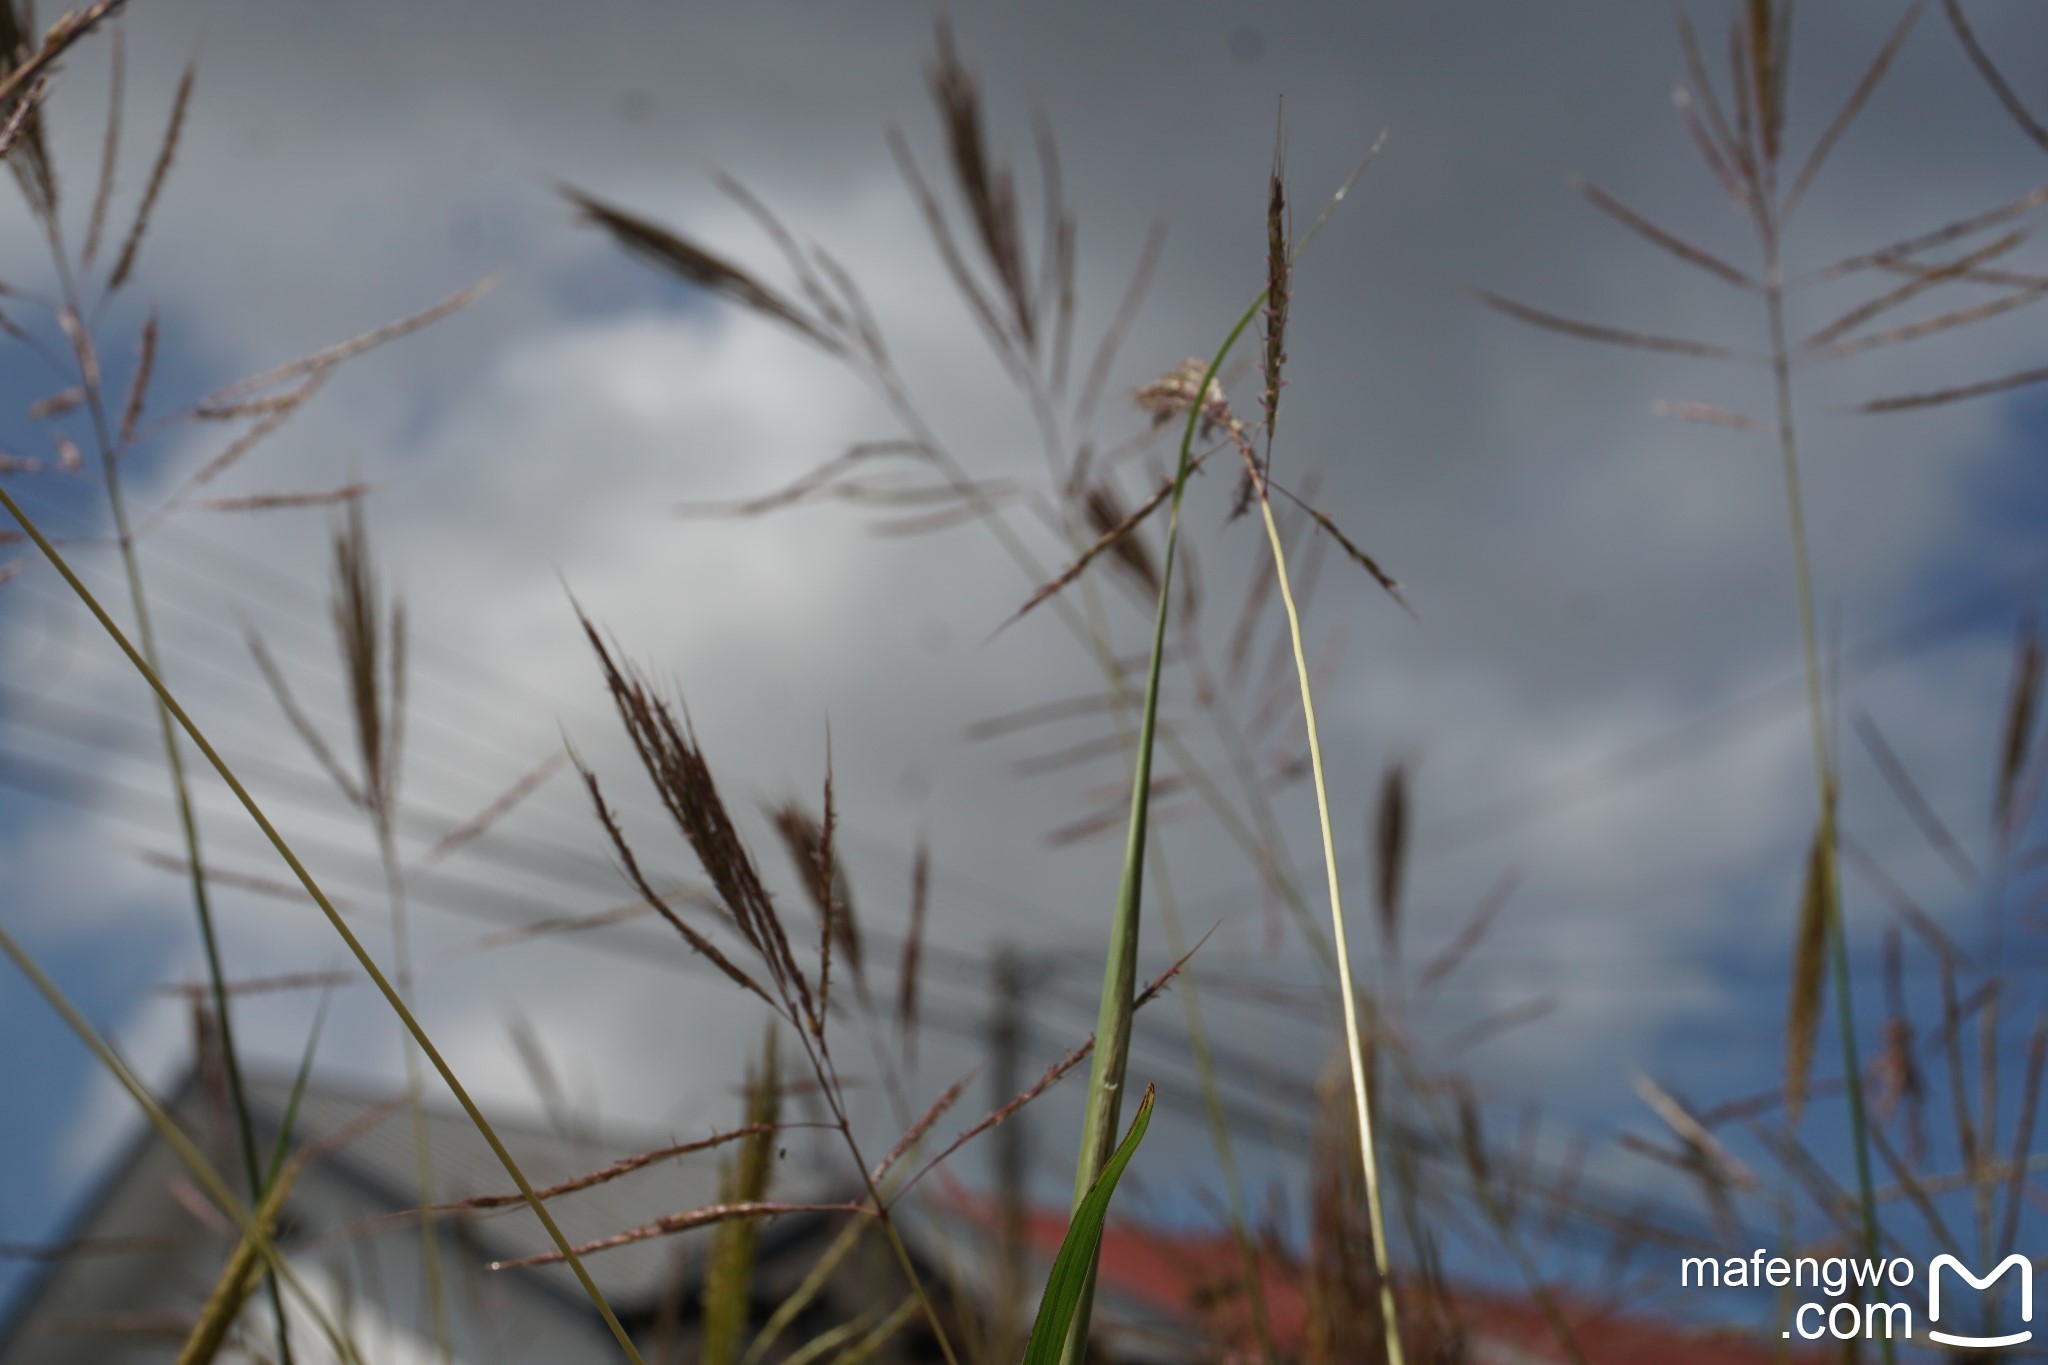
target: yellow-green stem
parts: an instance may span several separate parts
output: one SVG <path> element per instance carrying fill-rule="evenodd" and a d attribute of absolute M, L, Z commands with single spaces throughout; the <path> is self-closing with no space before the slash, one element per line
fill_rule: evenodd
<path fill-rule="evenodd" d="M 254 1277 L 260 1272 L 263 1254 L 255 1242 L 245 1235 L 229 1258 L 195 1326 L 180 1350 L 176 1365 L 211 1365 L 226 1341 L 230 1329 L 247 1301 Z M 273 1228 L 292 1185 L 295 1170 L 287 1165 L 271 1183 L 254 1218 L 265 1231 Z"/>
<path fill-rule="evenodd" d="M 1391 1365 L 1403 1365 L 1375 1146 L 1371 1097 L 1341 902 L 1340 883 L 1319 733 L 1299 616 L 1286 564 L 1284 549 L 1268 496 L 1259 499 L 1290 634 L 1310 755 L 1330 901 L 1333 940 L 1340 981 L 1348 1058 L 1350 1067 L 1387 1359 Z"/>

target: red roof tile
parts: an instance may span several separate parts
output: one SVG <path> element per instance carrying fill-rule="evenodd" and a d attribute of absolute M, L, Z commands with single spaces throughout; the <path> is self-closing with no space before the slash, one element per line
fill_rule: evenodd
<path fill-rule="evenodd" d="M 1233 1288 L 1242 1281 L 1242 1257 L 1234 1240 L 1226 1235 L 1165 1232 L 1114 1222 L 1104 1233 L 1099 1281 L 1110 1294 L 1168 1317 L 1201 1324 L 1218 1339 L 1249 1346 L 1253 1339 L 1248 1308 Z M 1620 1316 L 1584 1306 L 1566 1305 L 1563 1311 L 1588 1365 L 1766 1365 L 1782 1358 L 1769 1344 L 1648 1319 Z M 1531 1301 L 1454 1289 L 1452 1304 L 1469 1340 L 1485 1341 L 1497 1358 L 1537 1365 L 1567 1361 L 1543 1312 Z M 1283 1347 L 1298 1346 L 1307 1336 L 1309 1306 L 1302 1282 L 1270 1258 L 1263 1259 L 1262 1288 L 1270 1332 Z M 1047 1262 L 1055 1255 L 1066 1231 L 1066 1213 L 1034 1209 L 1025 1220 L 1025 1241 L 1030 1251 Z M 987 1226 L 992 1211 L 985 1204 L 961 1212 Z M 1818 1361 L 1812 1352 L 1798 1352 L 1794 1361 Z"/>

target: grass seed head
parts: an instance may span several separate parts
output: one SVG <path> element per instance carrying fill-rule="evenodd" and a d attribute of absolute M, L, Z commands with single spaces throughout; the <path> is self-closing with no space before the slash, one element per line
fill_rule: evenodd
<path fill-rule="evenodd" d="M 167 120 L 165 132 L 135 217 L 125 238 L 107 282 L 107 291 L 111 293 L 117 290 L 130 278 L 151 221 L 152 214 L 165 183 L 180 140 L 196 78 L 196 67 L 188 64 L 179 82 Z"/>
<path fill-rule="evenodd" d="M 1284 182 L 1284 122 L 1278 131 L 1269 186 L 1266 220 L 1268 248 L 1266 300 L 1264 322 L 1263 389 L 1260 403 L 1265 422 L 1269 460 L 1286 355 L 1284 343 L 1291 289 L 1291 218 Z"/>

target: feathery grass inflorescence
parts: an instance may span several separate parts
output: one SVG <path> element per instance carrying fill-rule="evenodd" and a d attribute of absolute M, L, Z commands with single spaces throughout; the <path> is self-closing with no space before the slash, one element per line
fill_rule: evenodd
<path fill-rule="evenodd" d="M 1114 1050 L 1099 1047 L 1092 1072 L 1076 1179 L 1077 1211 L 1108 1163 L 1123 1083 L 1148 832 L 1159 691 L 1173 600 L 1172 577 L 1179 540 L 1181 501 L 1195 463 L 1194 444 L 1198 428 L 1221 429 L 1242 455 L 1265 514 L 1301 685 L 1332 897 L 1332 919 L 1360 1121 L 1362 1159 L 1375 1220 L 1380 1216 L 1369 1101 L 1348 962 L 1319 746 L 1299 621 L 1278 533 L 1264 489 L 1267 473 L 1229 409 L 1215 378 L 1231 350 L 1269 300 L 1263 290 L 1206 365 L 1190 361 L 1158 385 L 1156 402 L 1170 415 L 1185 411 L 1178 465 L 1166 503 L 1167 526 L 1159 570 L 1152 650 L 1137 743 L 1122 877 L 1113 920 L 1096 1037 L 1113 1039 Z M 1376 1223 L 1375 1253 L 1382 1279 L 1382 1304 L 1389 1358 L 1398 1365 L 1401 1355 L 1382 1224 Z M 1085 1352 L 1093 1279 L 1092 1266 L 1080 1292 L 1079 1305 L 1060 1358 L 1078 1362 Z M 1269 316 L 1268 356 L 1283 356 L 1284 311 Z M 1272 194 L 1273 233 L 1284 237 L 1284 193 Z M 1072 569 L 1027 603 L 1027 610 L 1079 576 Z M 1268 271 L 1284 288 L 1287 264 Z M 1267 394 L 1277 395 L 1278 372 L 1268 375 Z M 1342 201 L 1362 167 L 1331 202 Z M 1290 260 L 1307 240 L 1283 252 Z"/>
<path fill-rule="evenodd" d="M 53 320 L 66 345 L 35 348 L 68 386 L 38 408 L 52 422 L 79 407 L 89 413 L 110 515 L 115 528 L 138 637 L 151 664 L 159 663 L 143 579 L 123 496 L 118 462 L 133 424 L 124 420 L 118 442 L 112 433 L 99 358 L 84 321 L 83 295 L 71 265 L 60 219 L 57 173 L 48 148 L 40 101 L 58 54 L 114 11 L 115 4 L 101 2 L 78 16 L 66 15 L 50 30 L 40 50 L 31 50 L 26 12 L 9 0 L 0 4 L 0 106 L 9 93 L 19 102 L 9 112 L 5 153 L 32 218 L 42 232 L 62 296 Z M 226 995 L 221 986 L 224 975 L 200 851 L 198 823 L 176 735 L 168 716 L 158 707 L 160 737 L 189 866 L 191 894 L 213 998 L 244 1175 L 253 1202 L 262 1199 L 256 1147 Z M 110 275 L 104 288 L 110 294 L 130 271 L 176 142 L 193 76 L 189 68 L 159 152 L 158 170 L 131 229 L 117 275 Z M 117 142 L 111 114 L 88 242 L 95 243 L 111 189 Z M 60 429 L 53 433 L 59 473 L 83 473 L 84 458 L 74 440 Z M 144 331 L 145 350 L 125 412 L 138 409 L 154 347 L 154 320 Z M 281 1365 L 291 1365 L 290 1341 L 275 1280 L 268 1289 L 278 1325 L 277 1346 Z M 9 325 L 11 334 L 28 338 L 18 323 Z"/>
<path fill-rule="evenodd" d="M 1863 842 L 1845 827 L 1840 833 L 1843 864 L 1887 901 L 1897 921 L 1886 929 L 1882 963 L 1885 1012 L 1882 1047 L 1871 1068 L 1870 1143 L 1891 1181 L 1874 1186 L 1869 1206 L 1918 1223 L 1918 1230 L 1887 1219 L 1880 1228 L 1888 1243 L 1916 1238 L 1971 1263 L 1993 1263 L 2012 1253 L 2019 1236 L 2027 1174 L 2045 1161 L 2036 1146 L 2044 1068 L 2048 1070 L 2048 1020 L 2038 1014 L 2021 1041 L 2007 1039 L 2007 1002 L 2018 1000 L 2023 983 L 1996 951 L 1981 963 L 1957 948 Z M 1747 1243 L 1737 1228 L 1739 1200 L 1759 1197 L 1760 1182 L 1730 1151 L 1722 1135 L 1737 1129 L 1754 1139 L 1827 1221 L 1813 1241 L 1835 1247 L 1860 1244 L 1862 1200 L 1835 1181 L 1789 1123 L 1768 1122 L 1814 1096 L 1846 1092 L 1842 1078 L 1825 1078 L 1695 1110 L 1645 1079 L 1638 1086 L 1680 1144 L 1680 1152 L 1636 1147 L 1690 1174 L 1725 1230 L 1728 1253 Z M 1857 716 L 1856 730 L 1888 786 L 1965 897 L 1984 897 L 1995 944 L 2010 909 L 2005 896 L 2039 869 L 2001 859 L 2013 839 L 2038 825 L 2045 759 L 2029 685 L 2032 628 L 2023 626 L 2014 646 L 2013 678 L 1988 779 L 1987 858 L 1970 857 L 1957 831 L 1940 817 L 1870 715 Z M 1917 1021 L 1905 973 L 1907 933 L 1917 938 L 1934 970 L 1934 1020 Z M 2017 1103 L 2007 1103 L 2002 1058 L 2017 1058 Z M 1780 1217 L 1790 1226 L 1790 1194 L 1776 1196 Z M 1988 1323 L 2001 1308 L 1995 1291 L 1982 1308 Z M 1946 1121 L 1946 1136 L 1930 1135 L 1931 1121 Z"/>
<path fill-rule="evenodd" d="M 1135 763 L 1146 702 L 1131 665 L 1113 648 L 1110 623 L 1088 583 L 1072 602 L 1063 592 L 1100 555 L 1121 568 L 1117 581 L 1149 613 L 1161 560 L 1142 540 L 1141 524 L 1166 504 L 1176 481 L 1161 478 L 1135 498 L 1122 489 L 1125 469 L 1183 408 L 1173 408 L 1134 440 L 1103 450 L 1089 431 L 1161 248 L 1153 233 L 1077 387 L 1073 384 L 1074 226 L 1062 196 L 1052 139 L 1041 128 L 1038 140 L 1046 225 L 1037 253 L 1028 248 L 1015 176 L 991 145 L 976 83 L 942 24 L 930 85 L 944 141 L 952 203 L 925 173 L 905 136 L 892 132 L 890 145 L 947 278 L 1023 399 L 1044 448 L 1044 484 L 973 475 L 925 420 L 860 287 L 832 255 L 798 237 L 752 194 L 727 178 L 719 185 L 762 229 L 782 257 L 795 286 L 780 290 L 682 234 L 569 189 L 569 200 L 631 253 L 799 335 L 845 366 L 879 395 L 903 427 L 900 437 L 859 442 L 777 491 L 733 503 L 685 506 L 684 513 L 748 516 L 830 499 L 876 510 L 880 534 L 927 534 L 965 523 L 983 527 L 1037 589 L 1028 606 L 1045 605 L 1099 667 L 1111 733 L 1088 745 L 1086 762 L 1115 755 Z M 1211 772 L 1214 761 L 1171 724 L 1160 724 L 1155 736 L 1177 771 L 1161 781 L 1186 786 L 1191 804 L 1212 811 L 1324 962 L 1330 961 L 1327 937 L 1296 884 L 1270 803 L 1292 770 L 1274 770 L 1254 753 L 1252 727 L 1225 719 L 1226 702 L 1200 687 L 1236 791 Z M 1052 837 L 1056 844 L 1106 833 L 1127 823 L 1114 804 Z M 1174 646 L 1177 655 L 1199 649 L 1190 590 Z M 1161 897 L 1174 943 L 1182 942 L 1172 900 Z M 1217 1155 L 1234 1184 L 1235 1162 L 1223 1137 Z M 1195 1059 L 1206 1091 L 1216 1084 L 1200 1048 Z M 1046 565 L 1051 554 L 1071 567 L 1057 577 Z M 1048 529 L 1057 543 L 1050 554 L 1037 544 Z M 1229 442 L 1194 453 L 1197 465 Z M 1205 441 L 1221 433 L 1205 423 Z"/>
<path fill-rule="evenodd" d="M 865 1194 L 859 1201 L 795 1205 L 749 1196 L 671 1215 L 579 1246 L 590 1253 L 706 1226 L 805 1211 L 839 1212 L 874 1221 L 889 1244 L 942 1355 L 957 1362 L 952 1334 L 894 1224 L 893 1205 L 966 1141 L 1012 1116 L 1093 1051 L 1092 1038 L 1027 1092 L 967 1130 L 959 1139 L 904 1177 L 904 1162 L 964 1092 L 965 1082 L 952 1086 L 909 1124 L 886 1156 L 870 1164 L 853 1123 L 844 1080 L 831 1050 L 829 994 L 823 989 L 831 954 L 859 941 L 830 839 L 838 819 L 832 785 L 825 784 L 823 810 L 814 818 L 786 808 L 770 815 L 795 858 L 801 886 L 819 908 L 821 925 L 816 969 L 806 970 L 778 903 L 742 835 L 691 724 L 635 669 L 616 660 L 613 649 L 579 607 L 579 618 L 622 726 L 667 815 L 693 853 L 711 886 L 708 927 L 695 924 L 655 889 L 592 768 L 572 754 L 620 872 L 658 915 L 730 982 L 759 1001 L 795 1035 L 814 1089 L 826 1107 L 825 1125 L 845 1148 Z M 906 962 L 899 1018 L 915 1024 L 915 959 Z M 1185 965 L 1183 959 L 1144 992 L 1129 996 L 1133 1010 L 1151 998 Z M 916 906 L 925 904 L 929 883 L 919 859 Z M 548 1263 L 560 1257 L 559 1251 L 502 1265 Z M 917 909 L 908 945 L 920 942 L 923 911 Z M 719 939 L 738 939 L 734 951 L 721 946 Z"/>
<path fill-rule="evenodd" d="M 189 66 L 178 86 L 146 187 L 111 270 L 96 280 L 92 274 L 115 193 L 122 91 L 122 51 L 116 42 L 107 131 L 83 245 L 74 254 L 60 218 L 57 168 L 48 152 L 41 115 L 24 99 L 11 111 L 9 162 L 47 248 L 57 286 L 55 300 L 29 306 L 46 309 L 56 342 L 46 345 L 33 312 L 6 320 L 6 331 L 53 371 L 63 388 L 33 406 L 31 415 L 48 425 L 55 459 L 14 462 L 11 471 L 60 477 L 97 475 L 105 496 L 141 656 L 160 677 L 162 665 L 141 556 L 143 537 L 201 487 L 231 470 L 296 412 L 337 364 L 370 347 L 406 334 L 448 310 L 407 319 L 245 381 L 145 424 L 160 330 L 152 313 L 139 330 L 137 357 L 118 403 L 93 330 L 109 299 L 134 278 L 136 262 L 169 175 L 196 82 Z M 159 705 L 158 728 L 184 850 L 182 859 L 197 922 L 245 1180 L 259 1202 L 262 1185 L 212 908 L 198 816 L 175 723 Z M 139 521 L 131 516 L 124 476 L 151 437 L 168 427 L 211 423 L 241 429 L 170 499 Z M 27 26 L 14 4 L 0 5 L 0 102 L 44 87 L 57 54 L 120 7 L 103 1 L 56 21 L 39 50 L 29 50 Z M 354 487 L 317 494 L 283 493 L 220 501 L 218 510 L 269 511 L 352 499 L 362 490 Z M 291 1365 L 288 1327 L 274 1279 L 269 1286 L 281 1365 Z M 29 560 L 0 565 L 0 583 L 25 569 Z M 302 381 L 280 395 L 267 392 L 285 378 Z"/>
<path fill-rule="evenodd" d="M 1038 529 L 1054 530 L 1063 562 L 1109 552 L 1165 501 L 1171 480 L 1158 482 L 1121 521 L 1108 525 L 1105 513 L 1130 502 L 1102 482 L 1141 454 L 1162 427 L 1104 451 L 1089 430 L 1160 251 L 1159 233 L 1152 234 L 1069 407 L 1074 254 L 1072 221 L 1061 200 L 1050 138 L 1040 133 L 1048 226 L 1038 277 L 1019 287 L 1029 265 L 1011 176 L 987 144 L 974 83 L 944 31 L 931 83 L 946 137 L 959 211 L 971 224 L 965 239 L 903 136 L 892 135 L 893 151 L 948 277 L 1024 399 L 1045 445 L 1046 485 L 974 477 L 925 420 L 864 296 L 850 274 L 825 250 L 800 240 L 753 195 L 726 177 L 718 184 L 763 230 L 786 262 L 796 288 L 780 290 L 680 234 L 571 190 L 567 196 L 627 250 L 807 338 L 875 390 L 903 426 L 901 438 L 858 442 L 774 493 L 727 503 L 685 505 L 685 515 L 755 516 L 812 502 L 839 501 L 899 515 L 875 523 L 879 534 L 926 534 L 964 523 L 982 526 L 1035 586 L 1055 579 L 1034 539 Z M 1294 882 L 1269 804 L 1274 788 L 1246 748 L 1251 738 L 1221 724 L 1217 730 L 1239 789 L 1229 793 L 1188 739 L 1166 726 L 1159 737 L 1199 803 L 1216 814 L 1325 961 L 1328 944 Z M 1032 602 L 1044 601 L 1099 666 L 1121 736 L 1102 749 L 1130 755 L 1141 698 L 1100 614 L 1040 592 Z M 1139 572 L 1139 552 L 1118 551 L 1120 560 Z"/>
<path fill-rule="evenodd" d="M 391 924 L 396 985 L 408 1004 L 416 1003 L 415 968 L 405 874 L 396 842 L 404 748 L 407 632 L 403 601 L 382 599 L 360 499 L 352 498 L 332 542 L 332 581 L 329 605 L 354 740 L 356 771 L 350 774 L 295 699 L 284 676 L 257 634 L 248 636 L 252 654 L 290 724 L 340 792 L 369 821 L 383 876 Z M 432 1211 L 437 1201 L 419 1052 L 410 1035 L 403 1035 L 402 1046 L 419 1201 L 428 1211 L 421 1230 L 422 1265 L 433 1345 L 444 1362 L 452 1360 L 452 1335 L 441 1257 L 441 1239 Z"/>
<path fill-rule="evenodd" d="M 1046 607 L 1081 641 L 1102 668 L 1111 733 L 1043 761 L 1048 772 L 1119 753 L 1144 775 L 1129 791 L 1147 819 L 1116 801 L 1054 833 L 1056 843 L 1126 829 L 1126 893 L 1143 884 L 1129 857 L 1148 857 L 1142 831 L 1160 797 L 1185 789 L 1188 798 L 1157 813 L 1165 819 L 1205 806 L 1249 856 L 1276 902 L 1286 905 L 1335 978 L 1347 975 L 1290 872 L 1270 799 L 1281 786 L 1313 775 L 1316 746 L 1275 766 L 1255 759 L 1248 746 L 1301 703 L 1302 689 L 1265 686 L 1252 724 L 1231 721 L 1201 657 L 1192 569 L 1184 601 L 1169 603 L 1177 545 L 1174 512 L 1187 475 L 1218 451 L 1242 454 L 1265 502 L 1277 491 L 1321 546 L 1332 542 L 1407 609 L 1391 576 L 1304 497 L 1265 479 L 1253 429 L 1231 415 L 1215 368 L 1197 360 L 1137 392 L 1137 402 L 1154 417 L 1153 431 L 1104 453 L 1084 434 L 1158 247 L 1150 243 L 1069 416 L 1062 418 L 1066 317 L 1049 322 L 1046 301 L 1067 297 L 1060 272 L 1071 269 L 1070 227 L 1049 227 L 1044 269 L 1032 287 L 1012 178 L 988 147 L 974 86 L 943 29 L 932 84 L 966 231 L 960 232 L 901 134 L 891 143 L 939 257 L 969 313 L 1021 391 L 1044 439 L 1049 479 L 1044 489 L 970 476 L 920 415 L 858 287 L 829 254 L 800 241 L 755 198 L 727 180 L 722 186 L 769 235 L 796 284 L 779 290 L 675 231 L 568 190 L 572 202 L 630 251 L 809 340 L 871 385 L 903 423 L 902 438 L 858 443 L 774 493 L 685 511 L 746 517 L 826 499 L 911 515 L 878 524 L 883 533 L 924 532 L 969 521 L 986 527 L 1037 586 L 1013 621 Z M 1100 1161 L 1115 1130 L 1108 1082 L 1120 1070 L 1117 1017 L 1132 993 L 1125 957 L 1135 942 L 1135 906 L 1118 910 L 1098 1035 L 1104 1039 L 1083 1147 Z M 1277 161 L 1268 237 L 1281 245 L 1254 313 L 1266 312 L 1267 380 L 1259 408 L 1268 427 L 1277 415 L 1292 249 Z M 1177 726 L 1160 715 L 1160 666 L 1184 658 L 1239 790 L 1229 795 Z M 1115 653 L 1088 568 L 1101 559 L 1118 567 L 1116 579 L 1153 617 L 1155 649 L 1129 664 Z M 1112 479 L 1160 430 L 1186 414 L 1180 469 L 1130 499 Z M 1297 619 L 1283 626 L 1274 664 L 1308 684 L 1307 647 L 1301 636 Z M 1051 573 L 1023 534 L 1031 513 L 1065 540 L 1062 571 Z M 1165 509 L 1170 549 L 1162 555 L 1144 540 L 1145 523 Z M 1254 592 L 1237 632 L 1245 640 L 1275 595 Z M 1197 1038 L 1196 1063 L 1207 1095 L 1216 1089 L 1207 1050 Z M 1154 780 L 1150 775 L 1152 746 L 1163 745 L 1175 770 Z M 1064 209 L 1048 188 L 1048 222 L 1065 225 Z M 1226 1133 L 1215 1131 L 1220 1160 L 1233 1172 Z M 1092 1179 L 1086 1156 L 1077 1172 L 1077 1200 Z M 1171 936 L 1179 940 L 1170 897 L 1161 896 Z M 1251 1242 L 1233 1201 L 1232 1223 L 1243 1245 Z M 1247 648 L 1233 645 L 1233 673 L 1239 672 Z M 1165 630 L 1180 617 L 1169 657 Z M 1190 991 L 1191 1029 L 1201 1032 Z"/>
<path fill-rule="evenodd" d="M 853 1130 L 843 1085 L 826 1043 L 828 1017 L 816 987 L 798 959 L 780 911 L 740 833 L 691 727 L 634 671 L 617 663 L 598 631 L 578 612 L 618 715 L 665 810 L 693 852 L 714 891 L 722 929 L 738 936 L 755 964 L 752 970 L 716 946 L 708 934 L 687 922 L 653 890 L 605 798 L 595 771 L 576 760 L 602 826 L 626 877 L 688 944 L 742 989 L 755 996 L 796 1033 L 816 1087 L 865 1187 L 866 1203 L 844 1206 L 878 1220 L 945 1357 L 957 1365 L 949 1334 L 891 1218 L 889 1204 Z M 785 1207 L 758 1200 L 730 1202 L 717 1218 L 773 1216 Z M 685 1214 L 650 1225 L 653 1236 L 693 1225 Z M 820 834 L 836 822 L 829 783 Z M 818 867 L 829 904 L 834 894 L 830 869 Z M 832 943 L 829 915 L 822 943 Z"/>

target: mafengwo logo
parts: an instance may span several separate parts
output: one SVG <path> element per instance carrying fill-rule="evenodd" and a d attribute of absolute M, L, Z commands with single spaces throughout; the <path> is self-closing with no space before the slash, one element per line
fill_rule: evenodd
<path fill-rule="evenodd" d="M 1880 1298 L 1884 1291 L 1911 1288 L 1917 1271 L 1913 1262 L 1903 1257 L 1886 1260 L 1770 1256 L 1761 1248 L 1747 1258 L 1682 1258 L 1682 1287 L 1759 1289 L 1812 1288 L 1824 1293 L 1829 1301 L 1809 1300 L 1793 1310 L 1790 1327 L 1781 1334 L 1806 1340 L 1915 1339 L 1913 1303 Z M 2033 1314 L 2033 1264 L 2024 1254 L 2011 1254 L 1981 1278 L 1952 1253 L 1935 1256 L 1928 1268 L 1926 1340 L 1940 1345 L 1968 1350 L 1988 1350 L 2025 1344 L 2033 1339 L 2031 1326 L 2001 1334 L 1972 1334 L 1950 1330 L 1988 1307 L 1977 1295 L 1964 1296 L 1953 1282 L 1960 1280 L 1982 1295 L 2011 1274 L 2017 1282 L 2020 1322 L 2031 1325 Z"/>
<path fill-rule="evenodd" d="M 1987 1276 L 1980 1278 L 1951 1254 L 1943 1254 L 1935 1258 L 1929 1269 L 1928 1313 L 1930 1326 L 1927 1334 L 1930 1340 L 1949 1346 L 1980 1349 L 2018 1345 L 2029 1341 L 2032 1336 L 2031 1328 L 2002 1336 L 1978 1337 L 1947 1333 L 1932 1326 L 1941 1318 L 1942 1271 L 1949 1268 L 1978 1291 L 1986 1290 L 2010 1270 L 2017 1272 L 2020 1287 L 2021 1321 L 2031 1323 L 2033 1302 L 2033 1272 L 2029 1258 L 2016 1252 L 2001 1263 Z"/>

